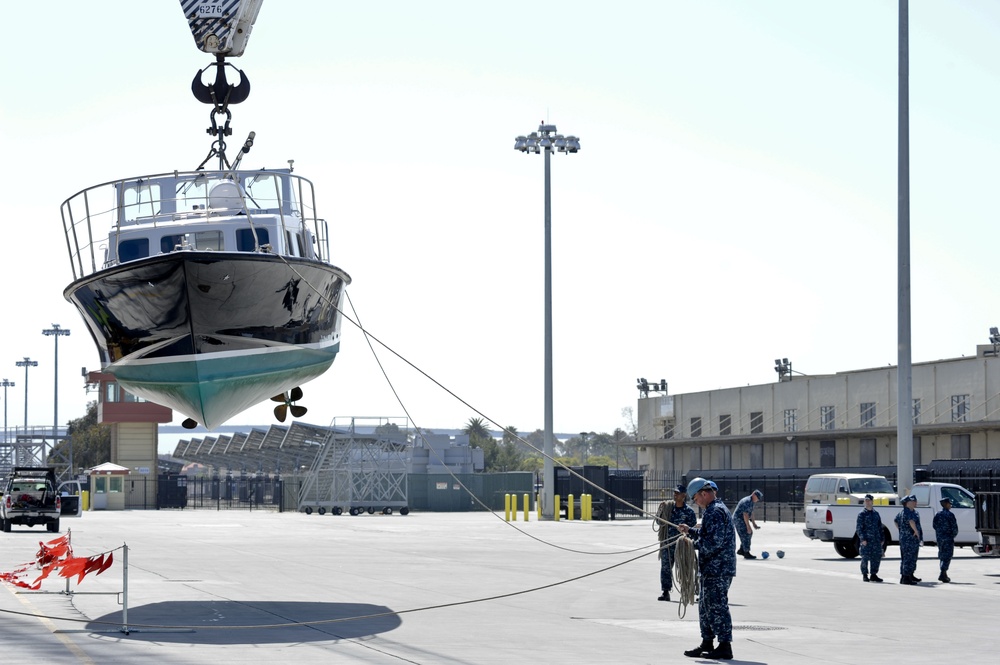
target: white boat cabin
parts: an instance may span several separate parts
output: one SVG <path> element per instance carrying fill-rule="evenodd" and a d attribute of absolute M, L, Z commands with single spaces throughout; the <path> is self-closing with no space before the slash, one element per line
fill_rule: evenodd
<path fill-rule="evenodd" d="M 81 192 L 63 203 L 63 218 L 77 279 L 91 272 L 126 262 L 177 251 L 266 252 L 329 262 L 326 221 L 316 218 L 312 183 L 285 170 L 269 171 L 195 172 L 163 174 L 106 183 Z M 110 207 L 95 204 L 110 190 L 115 199 Z M 110 229 L 110 234 L 95 244 L 92 234 L 103 229 Z"/>

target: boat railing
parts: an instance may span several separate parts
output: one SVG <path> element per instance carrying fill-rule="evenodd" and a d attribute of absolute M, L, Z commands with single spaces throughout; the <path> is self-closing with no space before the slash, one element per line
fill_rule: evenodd
<path fill-rule="evenodd" d="M 132 227 L 189 226 L 210 225 L 235 216 L 245 216 L 252 226 L 255 215 L 277 218 L 282 231 L 307 228 L 315 240 L 313 250 L 319 259 L 330 262 L 328 223 L 316 215 L 315 194 L 312 182 L 285 169 L 229 172 L 174 172 L 110 181 L 80 191 L 62 203 L 61 213 L 74 281 L 116 264 L 118 260 L 117 244 L 124 230 Z"/>

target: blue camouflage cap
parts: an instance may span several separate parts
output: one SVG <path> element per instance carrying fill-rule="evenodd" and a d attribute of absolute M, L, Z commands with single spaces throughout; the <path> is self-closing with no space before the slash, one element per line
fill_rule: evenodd
<path fill-rule="evenodd" d="M 687 494 L 692 497 L 705 487 L 709 487 L 714 490 L 718 489 L 716 484 L 713 482 L 700 477 L 696 477 L 690 481 L 687 487 Z"/>

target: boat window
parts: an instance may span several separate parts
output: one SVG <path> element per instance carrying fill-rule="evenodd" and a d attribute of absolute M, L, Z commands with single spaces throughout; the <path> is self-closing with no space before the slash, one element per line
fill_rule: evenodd
<path fill-rule="evenodd" d="M 246 194 L 253 202 L 254 207 L 262 209 L 275 209 L 281 207 L 283 177 L 276 174 L 257 173 L 246 178 L 243 183 Z"/>
<path fill-rule="evenodd" d="M 223 251 L 224 247 L 222 233 L 221 231 L 202 231 L 194 234 L 194 245 L 195 249 L 200 250 Z"/>
<path fill-rule="evenodd" d="M 218 181 L 211 181 L 206 177 L 196 177 L 198 178 L 188 180 L 178 181 L 176 195 L 176 211 L 180 213 L 185 212 L 190 212 L 198 210 L 204 210 L 208 204 L 208 197 L 210 186 Z"/>
<path fill-rule="evenodd" d="M 121 241 L 118 246 L 118 258 L 119 262 L 125 262 L 143 258 L 149 256 L 149 240 L 146 238 L 137 238 Z"/>
<path fill-rule="evenodd" d="M 143 216 L 151 216 L 159 213 L 161 194 L 159 182 L 141 181 L 134 184 L 125 186 L 122 192 L 123 218 L 130 220 Z"/>
<path fill-rule="evenodd" d="M 175 251 L 179 249 L 217 251 L 225 250 L 222 231 L 203 231 L 195 233 L 163 235 L 160 240 L 160 251 L 164 253 Z"/>
<path fill-rule="evenodd" d="M 183 247 L 185 239 L 185 234 L 178 234 L 174 235 L 166 235 L 161 238 L 160 243 L 160 251 L 163 253 L 168 253 Z"/>
<path fill-rule="evenodd" d="M 240 251 L 251 252 L 256 250 L 257 245 L 261 245 L 270 244 L 269 235 L 266 228 L 258 227 L 252 228 L 244 228 L 236 230 L 237 250 Z M 256 233 L 256 245 L 255 243 L 254 233 Z"/>

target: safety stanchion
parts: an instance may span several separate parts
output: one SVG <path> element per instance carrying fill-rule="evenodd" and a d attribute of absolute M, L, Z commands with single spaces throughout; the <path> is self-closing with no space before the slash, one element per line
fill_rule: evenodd
<path fill-rule="evenodd" d="M 567 500 L 567 521 L 574 521 L 574 495 L 569 493 Z"/>
<path fill-rule="evenodd" d="M 523 493 L 523 517 L 525 523 L 529 522 L 530 498 L 528 493 Z"/>
<path fill-rule="evenodd" d="M 504 495 L 505 521 L 510 521 L 511 497 L 509 493 Z"/>
<path fill-rule="evenodd" d="M 590 502 L 591 494 L 583 494 L 581 497 L 581 519 L 584 521 L 590 521 L 591 517 L 590 508 Z"/>
<path fill-rule="evenodd" d="M 560 504 L 560 495 L 554 495 L 554 503 L 553 518 L 556 522 L 560 521 L 560 513 L 561 509 Z"/>

